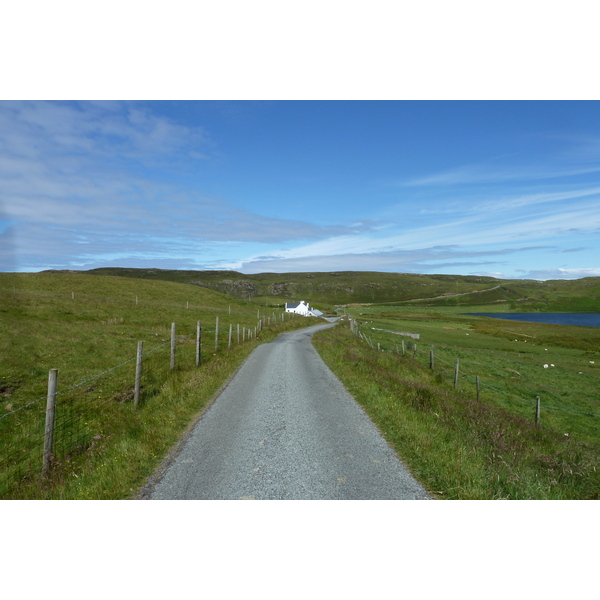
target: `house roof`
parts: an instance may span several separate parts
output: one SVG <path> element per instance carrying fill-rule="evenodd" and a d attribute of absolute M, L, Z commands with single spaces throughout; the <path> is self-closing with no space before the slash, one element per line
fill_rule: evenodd
<path fill-rule="evenodd" d="M 286 303 L 286 308 L 295 308 L 299 306 L 300 304 L 300 302 L 289 302 L 291 303 Z"/>

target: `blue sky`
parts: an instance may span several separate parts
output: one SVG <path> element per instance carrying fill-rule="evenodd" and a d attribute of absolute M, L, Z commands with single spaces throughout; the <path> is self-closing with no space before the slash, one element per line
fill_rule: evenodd
<path fill-rule="evenodd" d="M 247 273 L 352 270 L 493 275 L 498 277 L 548 279 L 600 276 L 600 103 L 594 101 L 15 101 L 0 101 L 0 271 L 37 271 L 47 269 L 86 269 L 108 266 L 190 269 L 232 269 Z"/>

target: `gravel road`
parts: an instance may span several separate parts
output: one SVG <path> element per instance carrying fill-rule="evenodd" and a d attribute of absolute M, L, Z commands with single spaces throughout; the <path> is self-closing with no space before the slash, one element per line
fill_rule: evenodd
<path fill-rule="evenodd" d="M 410 474 L 357 403 L 323 362 L 310 342 L 314 332 L 332 325 L 324 324 L 281 335 L 271 343 L 260 346 L 251 354 L 236 375 L 187 436 L 178 454 L 157 483 L 149 484 L 141 497 L 157 499 L 429 499 L 426 491 Z"/>

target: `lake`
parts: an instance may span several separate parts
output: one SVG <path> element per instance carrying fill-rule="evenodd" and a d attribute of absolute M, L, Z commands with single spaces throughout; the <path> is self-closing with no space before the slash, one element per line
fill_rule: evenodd
<path fill-rule="evenodd" d="M 482 316 L 509 320 L 568 325 L 600 327 L 600 313 L 466 313 L 472 316 Z"/>

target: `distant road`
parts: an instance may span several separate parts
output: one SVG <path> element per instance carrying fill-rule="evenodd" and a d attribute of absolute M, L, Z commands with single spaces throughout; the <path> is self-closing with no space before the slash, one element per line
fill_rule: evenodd
<path fill-rule="evenodd" d="M 398 301 L 403 303 L 409 302 L 430 300 L 443 299 L 460 296 L 464 296 L 473 294 L 478 293 L 482 293 L 492 291 L 501 287 L 500 284 L 490 288 L 479 290 L 474 290 L 466 292 L 458 293 L 447 293 L 440 296 L 435 297 L 421 298 L 417 298 L 406 300 Z"/>
<path fill-rule="evenodd" d="M 311 343 L 312 334 L 331 325 L 324 324 L 281 335 L 271 343 L 258 347 L 185 439 L 179 453 L 158 481 L 147 485 L 140 497 L 152 499 L 429 499 L 426 491 L 411 475 L 363 411 L 321 359 Z"/>

